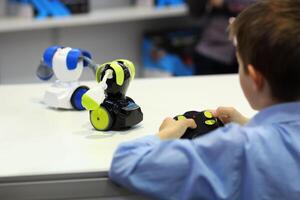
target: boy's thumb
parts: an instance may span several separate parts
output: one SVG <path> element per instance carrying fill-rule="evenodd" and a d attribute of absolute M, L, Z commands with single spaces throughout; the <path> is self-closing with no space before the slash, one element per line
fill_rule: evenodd
<path fill-rule="evenodd" d="M 197 128 L 197 125 L 193 119 L 188 119 L 186 120 L 187 124 L 188 127 L 193 129 Z"/>

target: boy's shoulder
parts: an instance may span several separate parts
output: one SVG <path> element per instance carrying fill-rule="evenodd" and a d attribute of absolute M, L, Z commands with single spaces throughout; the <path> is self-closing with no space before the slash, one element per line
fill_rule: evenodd
<path fill-rule="evenodd" d="M 243 126 L 235 123 L 230 123 L 221 128 L 218 129 L 204 136 L 203 139 L 213 141 L 220 142 L 224 141 L 229 144 L 239 146 L 243 146 L 247 145 L 248 146 L 254 144 L 254 145 L 260 143 L 264 141 L 279 140 L 280 140 L 280 131 L 278 131 L 276 127 L 272 124 L 256 125 L 247 125 Z"/>

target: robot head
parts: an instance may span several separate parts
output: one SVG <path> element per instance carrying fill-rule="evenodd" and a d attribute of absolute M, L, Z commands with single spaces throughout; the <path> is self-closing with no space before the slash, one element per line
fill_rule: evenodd
<path fill-rule="evenodd" d="M 73 49 L 69 47 L 53 46 L 46 49 L 43 56 L 43 62 L 48 68 L 53 69 L 53 71 L 58 80 L 67 82 L 76 81 L 79 79 L 82 73 L 83 67 L 88 66 L 88 64 L 84 59 L 84 57 L 91 58 L 91 55 L 86 51 L 85 51 L 78 49 Z M 39 69 L 40 73 L 44 70 Z M 38 76 L 41 77 L 41 75 Z"/>
<path fill-rule="evenodd" d="M 105 93 L 108 98 L 117 98 L 115 99 L 125 98 L 126 92 L 130 82 L 134 77 L 135 75 L 135 68 L 132 62 L 128 60 L 120 59 L 107 63 L 104 64 L 99 67 L 96 73 L 96 78 L 97 82 L 101 82 L 104 76 L 106 71 L 110 69 L 111 70 L 113 71 L 113 76 L 112 78 L 107 80 L 106 82 L 108 87 L 105 91 Z"/>

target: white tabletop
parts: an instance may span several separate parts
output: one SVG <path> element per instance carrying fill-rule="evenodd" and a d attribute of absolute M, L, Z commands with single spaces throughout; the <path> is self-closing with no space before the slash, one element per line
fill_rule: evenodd
<path fill-rule="evenodd" d="M 144 114 L 144 120 L 140 125 L 127 131 L 113 132 L 99 132 L 94 130 L 89 121 L 89 113 L 85 111 L 80 111 L 57 110 L 48 108 L 41 102 L 43 93 L 50 84 L 5 85 L 0 87 L 0 129 L 0 178 L 22 176 L 81 173 L 108 171 L 113 153 L 119 143 L 148 135 L 156 133 L 161 122 L 165 117 L 180 114 L 190 110 L 197 110 L 212 109 L 222 105 L 235 107 L 243 113 L 250 116 L 255 113 L 249 106 L 240 88 L 237 75 L 226 75 L 224 76 L 209 76 L 181 78 L 151 79 L 136 79 L 130 85 L 127 95 L 134 99 L 141 107 Z M 95 82 L 88 82 L 91 87 Z"/>

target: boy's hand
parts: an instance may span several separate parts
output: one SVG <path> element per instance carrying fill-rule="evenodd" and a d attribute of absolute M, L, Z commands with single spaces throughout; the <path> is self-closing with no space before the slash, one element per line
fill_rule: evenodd
<path fill-rule="evenodd" d="M 214 116 L 214 117 L 218 117 L 224 124 L 233 122 L 238 124 L 243 125 L 249 122 L 249 119 L 244 116 L 235 109 L 236 108 L 230 107 L 220 107 L 216 110 L 212 112 Z"/>
<path fill-rule="evenodd" d="M 172 118 L 169 117 L 164 120 L 159 129 L 159 131 L 158 135 L 160 138 L 161 139 L 175 139 L 179 138 L 184 134 L 188 127 L 189 128 L 196 128 L 197 126 L 194 120 L 192 119 L 187 119 L 179 120 L 177 121 Z"/>

